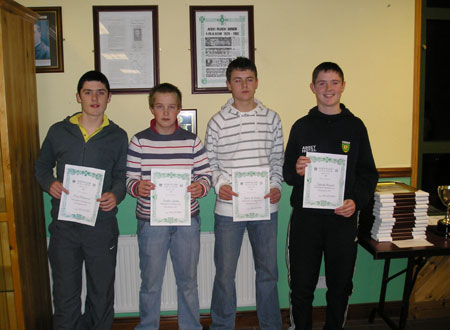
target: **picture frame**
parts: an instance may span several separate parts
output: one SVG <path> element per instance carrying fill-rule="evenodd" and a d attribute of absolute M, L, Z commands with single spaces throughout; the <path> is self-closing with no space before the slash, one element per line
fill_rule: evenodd
<path fill-rule="evenodd" d="M 148 93 L 150 89 L 159 83 L 159 60 L 158 51 L 159 47 L 158 30 L 158 6 L 93 6 L 94 40 L 95 69 L 105 74 L 110 82 L 112 93 Z"/>
<path fill-rule="evenodd" d="M 191 60 L 192 94 L 217 93 L 225 93 L 229 92 L 226 85 L 226 69 L 229 63 L 238 56 L 242 56 L 247 57 L 254 61 L 254 15 L 253 6 L 190 6 L 190 26 Z"/>
<path fill-rule="evenodd" d="M 197 110 L 195 109 L 182 109 L 177 117 L 179 126 L 184 129 L 192 133 L 197 134 Z"/>
<path fill-rule="evenodd" d="M 63 49 L 62 18 L 62 12 L 61 7 L 31 7 L 29 8 L 40 15 L 40 18 L 35 22 L 34 27 L 35 60 L 36 68 L 36 73 L 43 73 L 64 72 Z"/>

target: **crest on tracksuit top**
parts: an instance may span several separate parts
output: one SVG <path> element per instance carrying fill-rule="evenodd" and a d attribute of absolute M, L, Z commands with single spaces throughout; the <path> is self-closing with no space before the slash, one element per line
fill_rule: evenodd
<path fill-rule="evenodd" d="M 350 149 L 350 142 L 346 141 L 342 141 L 341 144 L 342 150 L 344 153 L 348 153 L 348 152 Z"/>

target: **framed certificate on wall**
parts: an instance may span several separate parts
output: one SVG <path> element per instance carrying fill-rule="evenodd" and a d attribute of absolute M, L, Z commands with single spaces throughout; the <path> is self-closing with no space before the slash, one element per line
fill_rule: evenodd
<path fill-rule="evenodd" d="M 158 6 L 93 6 L 94 36 L 95 69 L 107 75 L 113 93 L 146 93 L 159 82 L 158 37 Z"/>
<path fill-rule="evenodd" d="M 228 92 L 226 84 L 226 70 L 229 63 L 237 57 L 242 56 L 254 60 L 254 31 L 253 6 L 190 6 L 191 51 L 192 93 L 196 94 L 201 93 L 224 93 Z"/>

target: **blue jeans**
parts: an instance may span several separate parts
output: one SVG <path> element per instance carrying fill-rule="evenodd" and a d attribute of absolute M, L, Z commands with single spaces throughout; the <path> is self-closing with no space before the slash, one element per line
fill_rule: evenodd
<path fill-rule="evenodd" d="M 170 251 L 177 287 L 178 315 L 178 321 L 179 329 L 202 329 L 200 322 L 197 276 L 197 271 L 200 249 L 200 216 L 191 218 L 191 226 L 150 226 L 148 222 L 138 221 L 138 239 L 141 277 L 142 281 L 139 296 L 140 323 L 135 329 L 159 329 L 161 297 L 162 286 L 168 251 Z"/>
<path fill-rule="evenodd" d="M 282 329 L 282 325 L 277 286 L 278 275 L 277 262 L 277 213 L 272 213 L 270 221 L 233 222 L 233 218 L 215 214 L 215 241 L 214 258 L 216 270 L 212 296 L 211 309 L 212 324 L 209 329 L 234 329 L 235 325 L 236 305 L 236 298 L 235 275 L 244 233 L 246 228 L 251 242 L 256 274 L 256 306 L 260 329 Z"/>

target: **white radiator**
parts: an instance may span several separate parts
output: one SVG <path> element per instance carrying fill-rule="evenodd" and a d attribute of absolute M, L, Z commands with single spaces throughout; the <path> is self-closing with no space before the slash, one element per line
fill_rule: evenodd
<path fill-rule="evenodd" d="M 121 235 L 119 239 L 117 261 L 115 289 L 115 313 L 123 313 L 138 312 L 140 280 L 139 262 L 137 240 L 136 235 Z M 253 258 L 250 243 L 246 232 L 244 237 L 237 269 L 236 282 L 237 302 L 238 306 L 256 306 L 254 281 L 255 275 Z M 215 269 L 213 258 L 214 242 L 214 234 L 203 232 L 201 235 L 201 240 L 200 259 L 198 267 L 198 285 L 200 309 L 209 309 L 210 305 Z M 177 310 L 177 297 L 175 280 L 170 255 L 168 257 L 162 291 L 161 304 L 161 310 Z"/>
<path fill-rule="evenodd" d="M 137 239 L 137 235 L 121 235 L 119 238 L 116 273 L 115 290 L 115 313 L 134 313 L 139 311 L 139 295 L 140 281 L 139 259 Z M 250 242 L 247 233 L 245 233 L 237 268 L 236 277 L 237 306 L 256 306 L 255 293 L 255 285 L 254 281 L 255 277 L 254 264 Z M 210 306 L 215 269 L 213 257 L 214 247 L 214 233 L 201 232 L 201 240 L 200 259 L 198 267 L 198 286 L 200 309 L 209 309 Z M 170 255 L 168 257 L 162 291 L 161 304 L 161 310 L 166 311 L 177 310 L 177 300 L 176 285 Z M 83 283 L 82 298 L 84 307 L 85 287 L 85 275 L 83 270 Z"/>

